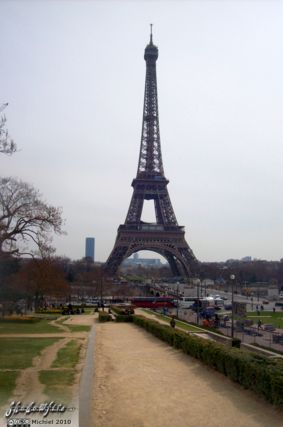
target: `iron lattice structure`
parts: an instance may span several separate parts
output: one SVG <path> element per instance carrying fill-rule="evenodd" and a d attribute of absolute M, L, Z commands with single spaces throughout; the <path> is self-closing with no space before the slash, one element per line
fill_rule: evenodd
<path fill-rule="evenodd" d="M 156 63 L 158 56 L 158 49 L 153 43 L 151 33 L 150 43 L 146 46 L 144 56 L 146 63 L 146 74 L 141 142 L 137 174 L 132 183 L 133 193 L 125 223 L 119 226 L 117 236 L 114 247 L 105 265 L 105 270 L 111 274 L 115 274 L 118 268 L 124 259 L 141 250 L 148 250 L 156 252 L 166 258 L 171 268 L 173 275 L 178 276 L 183 275 L 190 276 L 197 266 L 197 261 L 184 236 L 184 227 L 179 226 L 172 206 L 167 188 L 169 181 L 165 178 L 163 166 L 160 140 L 158 106 L 157 82 L 156 73 Z M 154 200 L 156 223 L 146 223 L 141 220 L 144 200 Z"/>

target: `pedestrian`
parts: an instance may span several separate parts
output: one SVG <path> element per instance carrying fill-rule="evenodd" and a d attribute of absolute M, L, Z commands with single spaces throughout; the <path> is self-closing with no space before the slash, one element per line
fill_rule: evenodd
<path fill-rule="evenodd" d="M 174 328 L 175 328 L 176 323 L 173 315 L 172 318 L 170 322 L 171 327 Z"/>
<path fill-rule="evenodd" d="M 262 323 L 260 319 L 258 321 L 258 330 L 261 329 L 262 329 Z"/>
<path fill-rule="evenodd" d="M 214 326 L 217 328 L 218 328 L 220 323 L 220 319 L 218 315 L 219 314 L 215 314 Z"/>

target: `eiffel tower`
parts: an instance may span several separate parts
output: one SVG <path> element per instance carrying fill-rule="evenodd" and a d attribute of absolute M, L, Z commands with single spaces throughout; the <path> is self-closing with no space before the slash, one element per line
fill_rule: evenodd
<path fill-rule="evenodd" d="M 137 174 L 132 183 L 133 193 L 125 223 L 119 226 L 116 240 L 112 251 L 104 267 L 109 274 L 115 274 L 122 261 L 140 250 L 147 250 L 159 253 L 167 260 L 174 276 L 190 276 L 197 266 L 197 261 L 184 236 L 184 227 L 179 226 L 172 206 L 167 188 L 169 181 L 165 178 L 162 159 L 159 128 L 156 64 L 158 56 L 158 49 L 153 43 L 151 26 L 150 41 L 145 49 L 144 58 L 146 62 L 146 71 L 142 129 L 141 142 Z M 154 200 L 156 223 L 144 223 L 141 218 L 144 200 Z"/>

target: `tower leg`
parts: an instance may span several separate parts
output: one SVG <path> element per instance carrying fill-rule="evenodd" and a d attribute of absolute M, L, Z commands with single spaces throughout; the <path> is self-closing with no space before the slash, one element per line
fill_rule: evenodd
<path fill-rule="evenodd" d="M 180 273 L 180 269 L 178 267 L 177 262 L 173 256 L 173 255 L 167 252 L 165 255 L 164 255 L 168 262 L 173 275 L 175 276 L 179 276 L 183 274 Z"/>

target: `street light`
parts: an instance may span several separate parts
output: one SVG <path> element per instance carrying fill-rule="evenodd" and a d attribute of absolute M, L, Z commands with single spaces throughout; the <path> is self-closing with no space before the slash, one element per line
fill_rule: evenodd
<path fill-rule="evenodd" d="M 231 274 L 230 277 L 232 284 L 232 297 L 231 301 L 232 305 L 232 314 L 231 335 L 232 340 L 234 337 L 234 285 L 235 275 L 233 274 Z"/>
<path fill-rule="evenodd" d="M 178 320 L 179 317 L 179 282 L 177 282 L 177 309 L 176 316 Z"/>
<path fill-rule="evenodd" d="M 200 292 L 199 294 L 200 287 L 200 283 L 201 283 L 200 279 L 197 279 L 197 323 L 199 326 L 199 317 L 200 301 Z"/>

